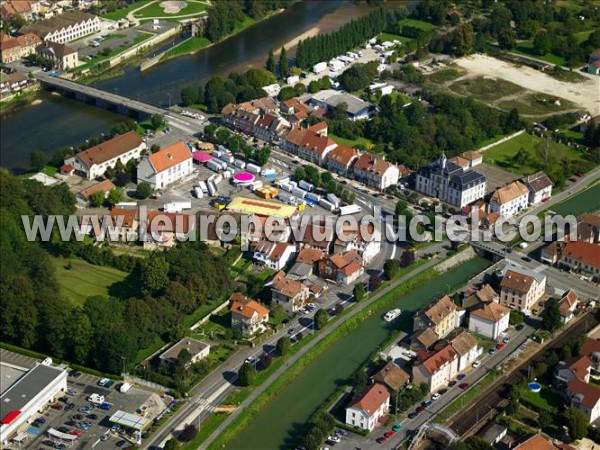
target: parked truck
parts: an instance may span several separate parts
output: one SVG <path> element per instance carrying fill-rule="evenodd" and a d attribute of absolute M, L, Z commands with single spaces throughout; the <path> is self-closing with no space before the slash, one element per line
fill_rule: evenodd
<path fill-rule="evenodd" d="M 362 209 L 360 206 L 355 204 L 350 204 L 352 205 L 343 206 L 338 209 L 339 216 L 340 215 L 347 215 L 354 214 L 358 213 L 362 211 Z"/>
<path fill-rule="evenodd" d="M 293 188 L 291 193 L 295 196 L 299 198 L 304 199 L 307 193 L 307 192 L 300 188 Z"/>
<path fill-rule="evenodd" d="M 246 165 L 246 163 L 244 161 L 240 160 L 235 160 L 234 162 L 234 166 L 239 168 L 241 169 L 245 169 Z"/>
<path fill-rule="evenodd" d="M 194 196 L 199 199 L 204 197 L 204 193 L 201 187 L 197 186 L 195 186 L 193 192 Z"/>
<path fill-rule="evenodd" d="M 252 173 L 256 174 L 260 174 L 261 170 L 262 169 L 258 166 L 250 163 L 246 165 L 246 170 Z"/>
<path fill-rule="evenodd" d="M 125 393 L 130 390 L 132 386 L 131 385 L 130 383 L 124 382 L 119 387 L 119 392 L 121 393 Z"/>
<path fill-rule="evenodd" d="M 300 180 L 298 184 L 299 187 L 309 192 L 313 192 L 315 188 L 314 189 L 314 185 L 310 183 L 305 181 L 306 180 Z"/>
<path fill-rule="evenodd" d="M 341 200 L 335 195 L 331 193 L 328 193 L 326 197 L 328 201 L 329 202 L 335 206 L 337 208 L 340 206 L 341 202 Z"/>
<path fill-rule="evenodd" d="M 294 186 L 289 183 L 282 183 L 280 186 L 281 189 L 286 191 L 287 192 L 292 192 L 292 191 L 294 188 Z"/>
<path fill-rule="evenodd" d="M 199 181 L 198 185 L 205 195 L 206 194 L 208 193 L 208 189 L 207 185 L 205 181 Z"/>
<path fill-rule="evenodd" d="M 222 162 L 214 159 L 212 160 L 211 160 L 206 163 L 206 167 L 216 172 L 222 170 Z"/>
<path fill-rule="evenodd" d="M 313 193 L 307 193 L 305 197 L 305 200 L 313 204 L 317 204 L 321 199 L 322 198 L 318 195 Z"/>
<path fill-rule="evenodd" d="M 214 181 L 212 180 L 211 180 L 207 182 L 208 190 L 211 197 L 215 197 L 217 194 L 218 190 L 216 185 Z"/>
<path fill-rule="evenodd" d="M 324 199 L 320 199 L 320 200 L 318 203 L 320 206 L 329 211 L 332 212 L 336 209 L 336 206 L 330 202 Z"/>
<path fill-rule="evenodd" d="M 164 204 L 163 211 L 169 213 L 178 213 L 183 211 L 184 210 L 191 209 L 191 202 L 174 202 L 170 203 Z"/>
<path fill-rule="evenodd" d="M 325 62 L 320 62 L 316 64 L 315 64 L 312 69 L 313 73 L 318 74 L 324 72 L 327 68 L 327 63 Z"/>

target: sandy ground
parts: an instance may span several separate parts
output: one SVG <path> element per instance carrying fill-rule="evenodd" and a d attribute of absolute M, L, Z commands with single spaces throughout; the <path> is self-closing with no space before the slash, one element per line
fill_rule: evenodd
<path fill-rule="evenodd" d="M 600 77 L 594 77 L 590 76 L 588 81 L 577 83 L 569 83 L 557 80 L 539 71 L 526 66 L 518 66 L 484 55 L 472 55 L 468 57 L 457 59 L 456 64 L 474 74 L 493 77 L 508 81 L 527 89 L 560 97 L 571 101 L 588 111 L 594 116 L 600 114 Z"/>
<path fill-rule="evenodd" d="M 306 38 L 317 36 L 320 32 L 320 28 L 318 27 L 314 27 L 301 34 L 301 35 L 294 38 L 284 44 L 284 47 L 287 49 L 297 46 L 298 42 L 301 40 L 308 39 Z"/>

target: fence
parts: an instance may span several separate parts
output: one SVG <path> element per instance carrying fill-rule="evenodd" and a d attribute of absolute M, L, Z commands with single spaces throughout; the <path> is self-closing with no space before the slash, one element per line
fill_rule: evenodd
<path fill-rule="evenodd" d="M 483 152 L 493 147 L 503 143 L 516 137 L 522 134 L 527 130 L 523 129 L 501 139 L 500 140 L 490 144 L 483 147 L 478 150 L 479 152 Z"/>

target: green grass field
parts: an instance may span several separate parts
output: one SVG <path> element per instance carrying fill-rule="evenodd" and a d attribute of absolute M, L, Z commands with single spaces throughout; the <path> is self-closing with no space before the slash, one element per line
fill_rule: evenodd
<path fill-rule="evenodd" d="M 402 26 L 410 26 L 421 29 L 427 31 L 433 30 L 437 28 L 437 26 L 428 22 L 426 22 L 414 19 L 407 18 L 400 21 L 399 20 L 399 25 Z"/>
<path fill-rule="evenodd" d="M 182 42 L 166 52 L 163 59 L 167 59 L 183 55 L 191 54 L 211 44 L 211 43 L 207 38 L 203 37 L 194 36 Z"/>
<path fill-rule="evenodd" d="M 205 3 L 194 0 L 184 0 L 187 2 L 187 6 L 186 6 L 178 12 L 174 14 L 165 13 L 164 9 L 160 5 L 161 1 L 150 4 L 135 13 L 134 16 L 139 19 L 162 18 L 167 19 L 173 16 L 179 16 L 197 14 L 203 13 L 206 9 L 207 5 Z"/>
<path fill-rule="evenodd" d="M 99 55 L 95 56 L 90 60 L 83 60 L 88 62 L 75 68 L 78 71 L 82 71 L 105 61 L 118 54 L 123 52 L 136 45 L 152 37 L 151 33 L 142 32 L 138 32 L 141 33 L 128 43 L 112 49 L 107 55 Z"/>
<path fill-rule="evenodd" d="M 372 142 L 368 139 L 363 137 L 358 138 L 353 140 L 340 137 L 333 134 L 329 134 L 329 137 L 338 144 L 345 145 L 351 147 L 355 147 L 359 145 L 363 148 L 367 148 L 372 146 Z"/>
<path fill-rule="evenodd" d="M 118 21 L 126 17 L 128 13 L 149 3 L 156 0 L 139 0 L 134 3 L 124 8 L 119 9 L 115 11 L 106 13 L 101 16 L 106 19 Z"/>
<path fill-rule="evenodd" d="M 497 106 L 506 110 L 517 108 L 520 114 L 534 116 L 554 113 L 558 113 L 573 109 L 578 106 L 567 100 L 559 99 L 561 105 L 557 105 L 553 102 L 557 97 L 540 93 L 528 93 L 509 100 L 500 102 Z"/>
<path fill-rule="evenodd" d="M 471 78 L 459 81 L 450 85 L 450 89 L 459 94 L 472 97 L 484 103 L 491 103 L 503 97 L 518 94 L 526 91 L 517 85 L 501 79 L 497 79 L 478 77 L 476 78 Z"/>
<path fill-rule="evenodd" d="M 544 55 L 540 55 L 533 47 L 533 42 L 530 40 L 527 41 L 519 42 L 513 51 L 515 53 L 521 54 L 527 56 L 555 65 L 565 65 L 565 61 L 564 58 L 550 53 Z"/>
<path fill-rule="evenodd" d="M 538 170 L 531 163 L 536 160 L 535 150 L 537 146 L 542 140 L 541 138 L 524 133 L 517 137 L 489 149 L 483 153 L 485 162 L 497 165 L 516 174 L 522 175 L 532 173 Z M 550 153 L 560 160 L 567 159 L 581 164 L 589 163 L 586 158 L 585 154 L 563 144 L 552 141 L 550 143 Z M 522 147 L 529 156 L 528 160 L 524 163 L 519 163 L 515 161 L 515 156 Z"/>
<path fill-rule="evenodd" d="M 442 84 L 456 79 L 462 76 L 467 72 L 462 69 L 453 67 L 449 67 L 435 72 L 429 75 L 426 75 L 426 80 L 433 83 L 438 84 Z"/>
<path fill-rule="evenodd" d="M 551 391 L 549 387 L 543 386 L 541 391 L 537 393 L 532 392 L 528 389 L 526 389 L 523 395 L 523 399 L 527 402 L 533 405 L 542 410 L 546 410 L 550 412 L 556 411 L 559 406 L 563 403 L 561 399 L 555 394 Z"/>
<path fill-rule="evenodd" d="M 97 295 L 106 296 L 120 296 L 110 290 L 111 286 L 123 281 L 128 274 L 113 268 L 104 266 L 96 266 L 79 259 L 70 259 L 54 258 L 53 261 L 55 268 L 55 275 L 60 288 L 60 293 L 75 305 L 81 306 L 88 297 Z M 70 270 L 65 268 L 69 262 L 71 266 Z M 122 296 L 125 296 L 125 291 L 122 291 Z"/>

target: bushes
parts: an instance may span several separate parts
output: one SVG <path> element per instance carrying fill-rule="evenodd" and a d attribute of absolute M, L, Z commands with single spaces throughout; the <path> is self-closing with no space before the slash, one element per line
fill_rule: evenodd
<path fill-rule="evenodd" d="M 305 447 L 309 450 L 315 450 L 319 448 L 321 444 L 334 429 L 335 425 L 335 419 L 331 414 L 326 412 L 319 415 L 314 421 L 309 424 L 309 429 L 303 441 Z"/>

